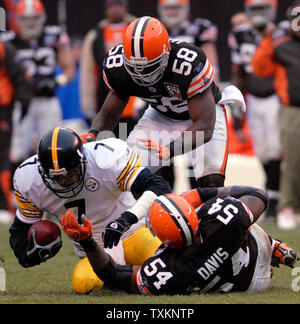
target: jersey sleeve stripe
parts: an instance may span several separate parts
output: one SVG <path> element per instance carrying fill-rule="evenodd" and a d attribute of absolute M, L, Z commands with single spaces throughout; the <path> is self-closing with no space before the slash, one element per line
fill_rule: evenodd
<path fill-rule="evenodd" d="M 141 293 L 141 294 L 150 296 L 153 295 L 146 287 L 143 282 L 141 275 L 141 268 L 140 268 L 137 273 L 136 276 L 136 280 L 137 286 Z"/>
<path fill-rule="evenodd" d="M 205 91 L 211 84 L 214 78 L 214 71 L 211 65 L 211 68 L 206 75 L 203 76 L 207 79 L 205 80 L 203 79 L 202 82 L 201 82 L 192 88 L 188 90 L 188 94 L 187 92 L 188 98 L 190 98 L 197 93 L 201 93 Z"/>
<path fill-rule="evenodd" d="M 113 88 L 111 87 L 108 80 L 104 70 L 103 71 L 103 78 L 106 84 L 110 91 L 114 92 Z"/>
<path fill-rule="evenodd" d="M 206 84 L 205 83 L 204 77 L 208 79 L 210 79 L 213 73 L 213 69 L 211 64 L 209 63 L 207 68 L 205 72 L 205 73 L 202 74 L 201 77 L 197 76 L 197 77 L 193 79 L 189 87 L 189 91 L 191 91 L 200 85 Z"/>
<path fill-rule="evenodd" d="M 125 184 L 126 191 L 130 191 L 131 186 L 134 182 L 139 173 L 145 168 L 143 167 L 141 167 L 141 159 L 139 156 L 139 163 L 135 168 L 130 174 L 127 178 L 128 179 Z"/>
<path fill-rule="evenodd" d="M 17 197 L 20 201 L 25 202 L 31 202 L 31 201 L 23 197 L 21 193 L 16 190 L 14 191 L 15 193 L 16 199 Z"/>
<path fill-rule="evenodd" d="M 125 192 L 123 191 L 128 191 L 131 186 L 132 181 L 138 171 L 140 172 L 142 170 L 141 167 L 141 159 L 140 157 L 136 155 L 136 158 L 133 163 L 132 163 L 130 168 L 126 173 L 122 179 L 118 187 L 120 191 Z"/>
<path fill-rule="evenodd" d="M 202 79 L 205 74 L 209 69 L 209 65 L 210 65 L 209 61 L 207 60 L 205 64 L 205 65 L 200 73 L 193 78 L 189 87 L 190 88 L 195 86 L 199 81 L 204 80 Z"/>
<path fill-rule="evenodd" d="M 16 191 L 15 194 L 17 204 L 20 212 L 23 216 L 28 217 L 34 218 L 41 217 L 43 214 L 44 213 L 29 200 L 25 199 L 20 193 Z"/>
<path fill-rule="evenodd" d="M 135 157 L 136 153 L 133 151 L 132 151 L 129 161 L 123 170 L 120 175 L 117 179 L 116 181 L 118 185 L 120 183 L 124 176 L 127 172 L 131 165 Z"/>
<path fill-rule="evenodd" d="M 27 217 L 41 217 L 43 213 L 42 211 L 32 204 L 28 203 L 23 203 L 17 199 L 18 207 L 18 208 L 22 215 L 26 216 Z"/>

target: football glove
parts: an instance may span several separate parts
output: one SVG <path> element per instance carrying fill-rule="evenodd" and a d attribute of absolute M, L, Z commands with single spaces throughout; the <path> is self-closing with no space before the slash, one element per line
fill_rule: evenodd
<path fill-rule="evenodd" d="M 96 140 L 96 136 L 92 133 L 87 133 L 80 136 L 80 137 L 83 143 L 83 144 L 95 141 Z"/>
<path fill-rule="evenodd" d="M 273 248 L 271 265 L 275 267 L 279 267 L 280 263 L 281 264 L 285 265 L 293 269 L 295 264 L 298 260 L 299 262 L 299 257 L 295 251 L 285 243 L 278 240 L 273 240 Z"/>
<path fill-rule="evenodd" d="M 170 159 L 171 156 L 170 151 L 166 146 L 154 141 L 150 139 L 139 139 L 139 140 L 147 150 L 148 150 L 157 157 L 162 160 L 166 160 Z"/>
<path fill-rule="evenodd" d="M 131 226 L 137 222 L 137 217 L 133 214 L 127 211 L 125 211 L 119 218 L 107 224 L 105 230 L 102 234 L 105 249 L 106 248 L 111 248 L 118 245 L 121 237 L 123 233 L 125 233 Z"/>
<path fill-rule="evenodd" d="M 30 236 L 29 243 L 27 249 L 27 255 L 26 262 L 24 266 L 27 267 L 32 267 L 40 264 L 47 261 L 48 259 L 52 258 L 58 253 L 62 246 L 62 241 L 61 237 L 59 237 L 54 241 L 47 245 L 42 246 L 37 243 L 36 241 L 35 234 L 35 230 L 32 230 L 32 232 Z"/>
<path fill-rule="evenodd" d="M 79 242 L 86 239 L 92 235 L 92 226 L 91 222 L 87 219 L 85 215 L 82 215 L 81 218 L 83 225 L 80 225 L 74 214 L 72 210 L 68 210 L 63 216 L 61 221 L 64 232 L 72 239 L 78 242 Z"/>

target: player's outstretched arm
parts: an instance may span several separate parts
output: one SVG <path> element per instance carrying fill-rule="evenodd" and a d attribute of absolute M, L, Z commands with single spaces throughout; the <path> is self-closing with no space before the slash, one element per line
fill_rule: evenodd
<path fill-rule="evenodd" d="M 107 130 L 108 131 L 113 131 L 121 117 L 124 110 L 129 100 L 129 97 L 120 97 L 111 91 L 107 96 L 105 101 L 103 105 L 98 113 L 95 117 L 93 121 L 90 129 L 99 132 Z"/>
<path fill-rule="evenodd" d="M 97 137 L 100 131 L 113 131 L 119 121 L 126 106 L 128 102 L 129 98 L 122 98 L 118 96 L 114 93 L 110 92 L 107 96 L 105 101 L 102 107 L 93 120 L 89 132 L 85 134 L 81 135 L 81 140 L 85 143 L 90 142 L 96 140 Z M 103 139 L 109 136 L 102 136 L 104 137 L 99 139 Z"/>
<path fill-rule="evenodd" d="M 230 196 L 239 199 L 244 203 L 245 203 L 252 213 L 256 222 L 267 207 L 268 200 L 267 193 L 263 190 L 252 187 L 246 186 L 229 186 L 231 187 L 211 188 L 198 188 L 182 194 L 182 197 L 189 201 L 193 205 L 195 209 L 210 199 L 217 197 L 223 197 Z"/>
<path fill-rule="evenodd" d="M 110 288 L 115 289 L 124 290 L 128 292 L 138 292 L 137 285 L 135 279 L 138 267 L 130 265 L 126 265 L 124 266 L 116 264 L 112 259 L 95 241 L 92 236 L 92 225 L 88 219 L 83 215 L 82 219 L 83 223 L 80 226 L 75 216 L 70 209 L 62 218 L 62 228 L 68 236 L 79 243 L 86 253 L 90 263 L 91 264 L 96 275 Z"/>

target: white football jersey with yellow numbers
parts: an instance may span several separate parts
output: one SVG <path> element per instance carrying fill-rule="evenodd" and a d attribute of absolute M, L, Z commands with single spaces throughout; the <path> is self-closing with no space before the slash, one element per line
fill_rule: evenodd
<path fill-rule="evenodd" d="M 93 235 L 97 242 L 102 242 L 101 234 L 105 228 L 106 224 L 119 217 L 123 212 L 131 207 L 136 201 L 130 191 L 131 187 L 139 173 L 144 169 L 141 165 L 141 160 L 137 153 L 123 141 L 115 138 L 111 138 L 103 140 L 84 144 L 84 152 L 87 160 L 87 164 L 83 189 L 74 198 L 58 198 L 44 183 L 38 169 L 38 159 L 36 155 L 28 159 L 17 169 L 13 180 L 16 199 L 18 206 L 16 215 L 21 221 L 29 224 L 41 220 L 45 211 L 55 216 L 61 221 L 61 217 L 66 213 L 67 209 L 72 209 L 77 217 L 83 214 L 92 222 L 93 228 Z"/>

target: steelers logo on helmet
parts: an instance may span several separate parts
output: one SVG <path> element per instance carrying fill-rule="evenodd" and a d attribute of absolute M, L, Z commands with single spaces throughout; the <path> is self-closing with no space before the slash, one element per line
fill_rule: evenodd
<path fill-rule="evenodd" d="M 197 214 L 194 208 L 182 197 L 175 194 L 168 194 L 158 197 L 149 209 L 146 218 L 146 224 L 150 231 L 162 241 L 164 245 L 170 248 L 184 248 L 193 244 L 197 236 L 199 222 Z"/>
<path fill-rule="evenodd" d="M 17 22 L 19 26 L 19 31 L 20 35 L 26 39 L 37 39 L 42 33 L 46 19 L 46 14 L 45 9 L 43 3 L 39 0 L 20 0 L 16 8 L 16 12 Z"/>
<path fill-rule="evenodd" d="M 57 127 L 44 135 L 39 144 L 38 153 L 38 168 L 44 183 L 54 194 L 61 198 L 71 198 L 77 195 L 82 189 L 84 185 L 84 178 L 87 160 L 84 153 L 82 141 L 76 133 L 69 129 L 61 127 Z"/>
<path fill-rule="evenodd" d="M 166 29 L 162 23 L 157 19 L 146 16 L 145 17 L 139 18 L 134 21 L 128 26 L 123 42 L 123 55 L 125 68 L 136 84 L 146 87 L 149 87 L 157 83 L 162 77 L 166 67 L 167 67 L 170 49 L 169 37 Z"/>

